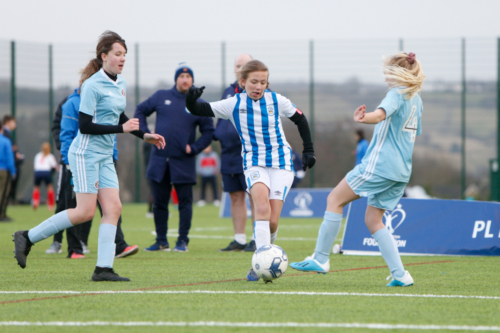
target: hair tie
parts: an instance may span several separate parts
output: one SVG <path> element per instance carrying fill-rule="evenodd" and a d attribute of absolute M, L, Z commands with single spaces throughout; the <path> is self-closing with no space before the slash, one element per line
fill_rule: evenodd
<path fill-rule="evenodd" d="M 414 63 L 416 59 L 416 55 L 414 53 L 410 52 L 407 57 L 407 59 L 410 65 L 414 64 Z"/>

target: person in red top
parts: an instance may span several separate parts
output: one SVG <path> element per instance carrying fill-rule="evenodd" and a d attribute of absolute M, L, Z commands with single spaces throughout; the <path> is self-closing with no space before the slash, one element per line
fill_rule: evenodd
<path fill-rule="evenodd" d="M 211 185 L 213 194 L 213 203 L 215 206 L 219 206 L 220 202 L 218 198 L 217 187 L 216 182 L 216 178 L 219 173 L 220 169 L 220 162 L 219 157 L 217 153 L 213 151 L 211 146 L 209 146 L 203 150 L 201 154 L 198 155 L 197 159 L 196 168 L 197 174 L 201 176 L 201 198 L 198 202 L 198 206 L 204 206 L 206 202 L 205 200 L 206 188 L 207 184 Z"/>

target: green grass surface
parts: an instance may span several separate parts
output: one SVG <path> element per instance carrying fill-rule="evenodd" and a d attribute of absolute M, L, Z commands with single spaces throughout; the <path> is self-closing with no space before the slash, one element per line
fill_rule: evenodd
<path fill-rule="evenodd" d="M 212 291 L 333 292 L 383 294 L 387 296 L 320 295 L 188 293 L 178 294 L 137 293 L 133 294 L 0 294 L 0 323 L 10 321 L 45 322 L 54 321 L 161 322 L 300 323 L 371 323 L 417 325 L 443 325 L 500 326 L 500 299 L 394 297 L 388 294 L 429 294 L 440 295 L 500 296 L 500 259 L 491 257 L 403 257 L 403 261 L 415 280 L 415 285 L 407 288 L 387 288 L 385 278 L 390 274 L 385 266 L 382 257 L 331 255 L 331 269 L 337 271 L 324 275 L 298 273 L 290 268 L 283 277 L 266 286 L 262 281 L 250 283 L 245 280 L 251 261 L 251 253 L 221 253 L 216 251 L 229 243 L 233 234 L 231 220 L 218 218 L 218 209 L 210 206 L 201 208 L 195 207 L 188 253 L 161 252 L 147 253 L 142 249 L 154 243 L 153 220 L 144 218 L 145 205 L 128 204 L 123 207 L 123 228 L 127 242 L 141 246 L 140 252 L 132 257 L 115 260 L 115 269 L 120 275 L 132 278 L 130 283 L 91 282 L 90 278 L 96 261 L 98 223 L 100 218 L 96 217 L 89 240 L 90 254 L 83 260 L 65 259 L 66 254 L 49 255 L 44 253 L 53 240 L 45 240 L 35 245 L 29 255 L 26 269 L 20 269 L 13 257 L 11 235 L 14 231 L 31 228 L 51 215 L 44 206 L 34 213 L 29 207 L 15 206 L 8 209 L 15 222 L 0 224 L 0 291 L 100 291 L 145 289 L 151 291 Z M 90 327 L 24 327 L 0 326 L 0 332 L 116 332 L 161 332 L 165 331 L 186 332 L 287 332 L 332 331 L 365 332 L 367 328 L 329 328 L 211 327 L 207 326 L 147 327 L 94 326 Z M 291 262 L 301 260 L 313 252 L 320 219 L 282 219 L 276 244 L 284 248 Z M 178 227 L 178 213 L 173 209 L 170 221 L 171 229 Z M 169 244 L 175 245 L 176 233 L 174 229 L 169 234 Z M 280 240 L 280 238 L 301 238 L 306 240 Z M 252 232 L 249 224 L 246 235 Z M 8 302 L 16 300 L 30 300 L 22 302 Z M 397 331 L 415 331 L 407 328 Z M 66 238 L 62 247 L 66 251 Z"/>

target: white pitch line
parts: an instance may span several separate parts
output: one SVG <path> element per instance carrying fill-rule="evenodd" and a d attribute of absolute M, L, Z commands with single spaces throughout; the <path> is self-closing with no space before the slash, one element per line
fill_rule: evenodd
<path fill-rule="evenodd" d="M 404 294 L 360 293 L 336 292 L 303 292 L 299 291 L 295 292 L 252 291 L 223 291 L 201 290 L 169 290 L 165 291 L 157 290 L 118 290 L 114 291 L 109 291 L 0 291 L 0 294 L 239 294 L 243 295 L 248 294 L 271 295 L 282 295 L 286 296 L 290 295 L 309 296 L 346 296 L 369 297 L 397 297 L 420 298 L 440 298 L 475 299 L 500 300 L 499 296 L 462 295 L 445 295 L 423 294 Z"/>
<path fill-rule="evenodd" d="M 29 322 L 7 321 L 5 322 L 0 322 L 0 326 L 130 326 L 180 326 L 203 327 L 289 327 L 312 328 L 339 328 L 390 329 L 437 330 L 450 330 L 454 331 L 458 330 L 479 331 L 500 331 L 500 326 L 476 326 L 454 325 L 422 325 L 400 324 L 368 323 L 310 323 L 288 322 L 279 323 L 273 322 L 216 322 L 212 321 L 184 322 L 117 322 L 101 321 L 79 322 Z"/>

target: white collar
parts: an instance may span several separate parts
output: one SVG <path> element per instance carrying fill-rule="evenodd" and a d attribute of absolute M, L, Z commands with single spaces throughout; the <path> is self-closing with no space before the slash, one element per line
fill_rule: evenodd
<path fill-rule="evenodd" d="M 105 72 L 103 68 L 101 68 L 100 71 L 103 76 L 110 82 L 117 86 L 118 84 L 119 79 L 120 79 L 118 75 L 117 73 L 117 78 L 116 82 L 114 81 L 110 78 L 109 77 Z"/>

